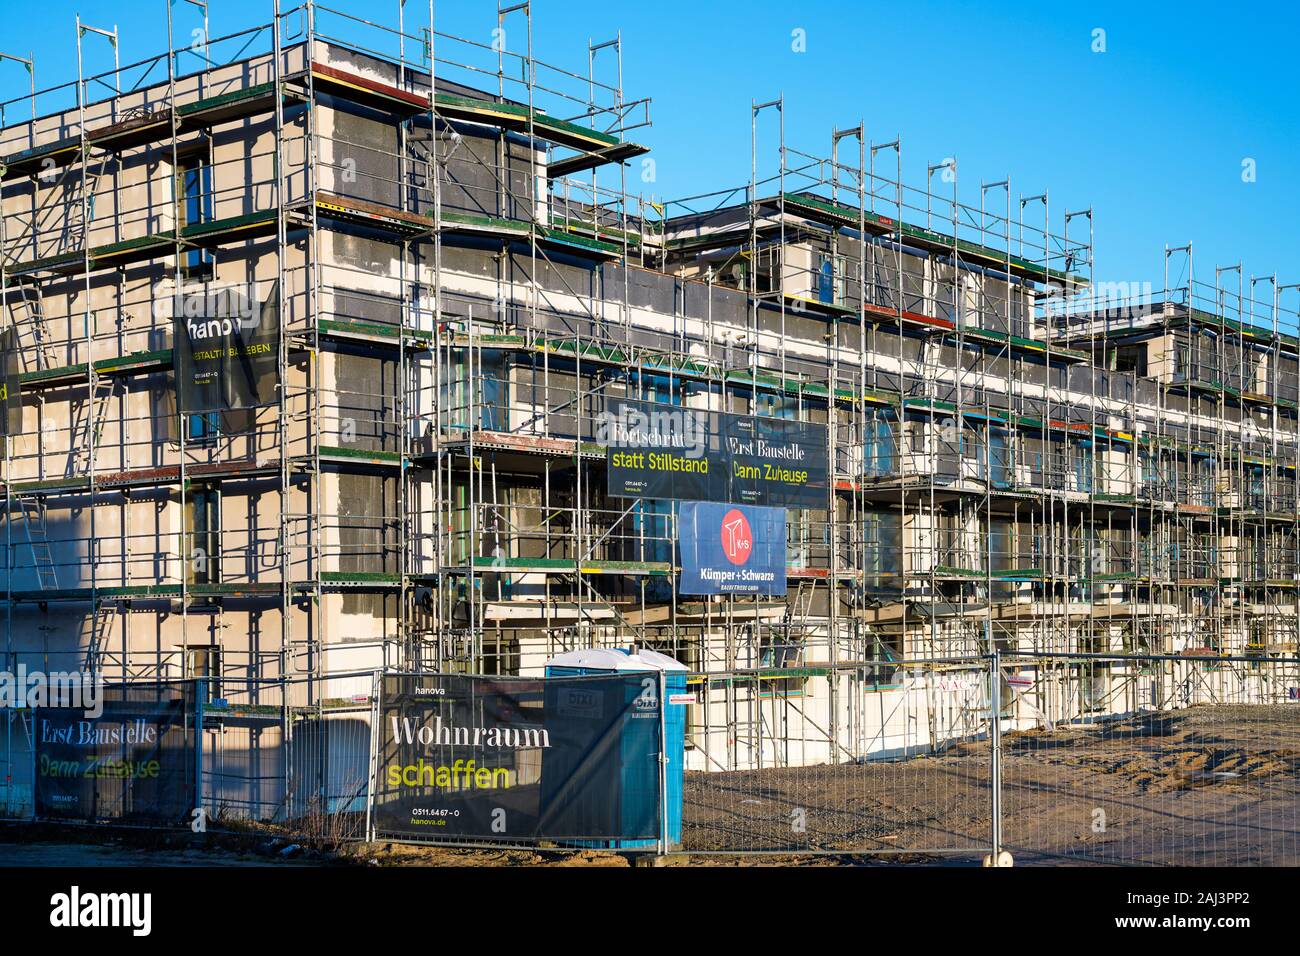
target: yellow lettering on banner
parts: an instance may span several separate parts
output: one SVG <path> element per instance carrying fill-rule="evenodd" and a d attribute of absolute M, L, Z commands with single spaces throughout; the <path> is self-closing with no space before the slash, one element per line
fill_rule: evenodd
<path fill-rule="evenodd" d="M 807 482 L 808 474 L 807 470 L 794 470 L 765 463 L 763 478 L 767 480 L 802 484 Z"/>
<path fill-rule="evenodd" d="M 652 470 L 699 474 L 708 474 L 708 459 L 689 459 L 682 456 L 669 453 L 650 453 L 649 458 L 649 466 Z"/>
<path fill-rule="evenodd" d="M 514 784 L 508 768 L 476 767 L 473 761 L 461 762 L 450 766 L 429 764 L 421 758 L 414 764 L 388 766 L 386 772 L 386 779 L 389 787 L 429 787 L 458 790 L 471 789 L 508 789 Z"/>

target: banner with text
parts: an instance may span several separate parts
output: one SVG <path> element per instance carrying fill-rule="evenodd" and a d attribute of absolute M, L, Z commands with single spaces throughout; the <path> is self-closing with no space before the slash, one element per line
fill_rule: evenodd
<path fill-rule="evenodd" d="M 688 502 L 681 505 L 678 526 L 681 573 L 678 592 L 688 595 L 747 594 L 785 595 L 786 516 L 784 508 L 751 507 L 707 502 Z"/>
<path fill-rule="evenodd" d="M 658 675 L 645 673 L 538 679 L 473 677 L 461 675 L 385 675 L 373 811 L 376 830 L 379 834 L 416 840 L 493 841 L 651 839 L 659 835 L 661 814 L 658 759 L 662 750 Z"/>
<path fill-rule="evenodd" d="M 194 806 L 195 751 L 193 730 L 188 719 L 193 713 L 193 688 L 189 684 L 177 686 L 103 686 L 103 710 L 97 717 L 76 708 L 38 708 L 34 711 L 35 761 L 35 809 L 38 817 L 86 821 L 109 820 L 170 824 L 189 822 Z"/>
<path fill-rule="evenodd" d="M 9 326 L 0 333 L 0 435 L 15 436 L 22 432 L 22 409 L 20 393 L 20 383 L 21 367 L 17 334 L 15 326 Z"/>
<path fill-rule="evenodd" d="M 224 413 L 275 402 L 278 371 L 279 297 L 274 285 L 265 301 L 258 300 L 256 287 L 231 287 L 216 289 L 202 288 L 177 294 L 175 303 L 174 334 L 178 409 L 182 414 Z"/>
<path fill-rule="evenodd" d="M 606 446 L 607 492 L 613 496 L 726 502 L 751 505 L 826 509 L 828 502 L 828 466 L 827 433 L 824 425 L 758 416 L 747 416 L 679 407 L 660 403 L 612 399 L 599 420 L 597 440 Z"/>

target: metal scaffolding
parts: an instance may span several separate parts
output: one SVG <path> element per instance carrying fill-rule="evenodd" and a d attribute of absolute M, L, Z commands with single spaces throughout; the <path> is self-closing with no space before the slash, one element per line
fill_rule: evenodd
<path fill-rule="evenodd" d="M 208 4 L 189 0 L 203 18 L 200 44 L 170 45 L 164 55 L 120 66 L 118 33 L 77 23 L 77 81 L 39 91 L 32 57 L 4 56 L 27 68 L 30 88 L 0 104 L 0 299 L 19 354 L 22 427 L 5 439 L 6 657 L 103 670 L 117 680 L 212 677 L 213 686 L 389 666 L 486 674 L 536 673 L 553 653 L 585 646 L 646 645 L 678 657 L 693 671 L 693 725 L 726 730 L 712 767 L 813 759 L 782 727 L 815 725 L 825 755 L 860 757 L 888 695 L 960 658 L 996 653 L 1200 655 L 1294 655 L 1300 614 L 1295 444 L 1297 400 L 1296 286 L 1219 268 L 1212 288 L 1192 281 L 1190 247 L 1167 250 L 1162 296 L 1112 297 L 1094 281 L 1092 209 L 1054 212 L 1047 193 L 1017 197 L 1009 179 L 979 185 L 978 205 L 962 200 L 955 159 L 927 165 L 922 187 L 904 181 L 901 140 L 874 143 L 864 123 L 831 131 L 828 156 L 787 144 L 785 98 L 751 104 L 751 177 L 742 187 L 674 201 L 628 193 L 628 165 L 648 151 L 627 137 L 650 123 L 649 101 L 623 92 L 622 37 L 588 43 L 585 75 L 534 58 L 531 4 L 497 5 L 492 44 L 437 32 L 433 12 L 396 3 L 395 27 L 308 2 L 226 37 L 208 38 Z M 832 477 L 824 508 L 789 511 L 786 596 L 693 598 L 677 593 L 677 502 L 607 495 L 599 416 L 616 397 L 825 425 Z M 176 405 L 171 306 L 188 289 L 242 282 L 277 320 L 275 398 L 248 408 L 195 413 Z M 1043 713 L 1131 676 L 1090 659 L 1059 656 L 1032 670 L 1033 693 Z M 111 42 L 113 70 L 84 76 L 83 37 Z M 758 134 L 767 121 L 779 124 L 775 170 Z"/>

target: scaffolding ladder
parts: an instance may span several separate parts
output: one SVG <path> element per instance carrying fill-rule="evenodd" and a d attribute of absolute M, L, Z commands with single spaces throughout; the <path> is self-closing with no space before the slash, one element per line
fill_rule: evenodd
<path fill-rule="evenodd" d="M 41 590 L 52 590 L 58 587 L 57 575 L 47 531 L 46 509 L 43 501 L 39 498 L 16 494 L 13 499 L 18 503 L 18 507 L 23 519 L 24 534 L 32 555 L 33 566 Z"/>
<path fill-rule="evenodd" d="M 97 675 L 102 672 L 105 639 L 112 616 L 116 610 L 115 605 L 101 599 L 94 608 L 90 623 L 91 627 L 83 667 L 89 674 Z"/>
<path fill-rule="evenodd" d="M 70 241 L 75 235 L 80 235 L 80 250 L 88 252 L 91 247 L 89 236 L 89 222 L 95 218 L 95 199 L 98 183 L 104 175 L 108 160 L 112 157 L 112 153 L 104 153 L 90 175 L 73 176 L 76 192 L 69 198 L 65 215 L 66 223 L 66 232 Z M 86 170 L 90 169 L 91 159 L 89 155 L 89 147 L 85 145 L 83 159 Z M 76 165 L 68 167 L 70 173 L 76 169 Z"/>
<path fill-rule="evenodd" d="M 114 393 L 115 383 L 110 379 L 93 374 L 88 399 L 79 422 L 73 426 L 73 444 L 70 451 L 69 464 L 70 476 L 90 474 L 93 464 L 93 449 L 97 446 L 104 417 L 108 404 Z"/>
<path fill-rule="evenodd" d="M 57 363 L 50 346 L 50 335 L 45 315 L 43 299 L 38 285 L 20 282 L 8 288 L 18 292 L 18 302 L 26 313 L 31 330 L 37 371 L 55 367 Z M 16 333 L 21 326 L 16 317 L 13 324 Z M 20 351 L 25 351 L 20 340 L 18 344 Z"/>

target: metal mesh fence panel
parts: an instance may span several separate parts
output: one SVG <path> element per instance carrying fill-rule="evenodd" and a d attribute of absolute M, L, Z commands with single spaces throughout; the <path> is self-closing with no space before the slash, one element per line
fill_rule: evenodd
<path fill-rule="evenodd" d="M 992 836 L 992 770 L 988 694 L 990 662 L 977 658 L 899 665 L 884 677 L 875 668 L 849 667 L 715 674 L 697 681 L 687 734 L 688 756 L 682 850 L 693 853 L 847 853 L 981 856 L 989 852 Z"/>
<path fill-rule="evenodd" d="M 1222 866 L 1297 865 L 1300 852 L 1300 661 L 1258 658 L 1059 656 L 1003 659 L 1002 794 L 1005 844 L 1018 863 Z"/>
<path fill-rule="evenodd" d="M 31 712 L 25 709 L 5 707 L 0 725 L 0 810 L 0 819 L 17 820 L 30 820 L 34 815 L 34 765 L 35 758 L 33 740 L 34 726 Z"/>
<path fill-rule="evenodd" d="M 285 705 L 285 685 L 279 681 L 224 682 L 219 688 L 211 688 L 211 697 L 203 702 L 201 718 L 201 801 L 212 826 L 283 820 L 287 760 L 288 714 Z"/>
<path fill-rule="evenodd" d="M 267 824 L 294 833 L 326 839 L 361 838 L 365 833 L 365 817 L 369 795 L 374 674 L 366 672 L 315 679 L 227 682 L 212 690 L 202 708 L 202 801 L 212 826 Z"/>
<path fill-rule="evenodd" d="M 652 700 L 639 701 L 647 674 L 522 678 L 357 673 L 311 679 L 151 683 L 105 689 L 109 717 L 86 725 L 106 742 L 87 754 L 109 770 L 87 788 L 46 790 L 87 811 L 59 817 L 180 827 L 189 821 L 181 804 L 202 806 L 210 828 L 255 829 L 330 843 L 380 833 L 386 838 L 443 845 L 653 851 L 668 848 L 694 854 L 840 854 L 895 858 L 982 857 L 1000 846 L 1020 864 L 1207 865 L 1297 865 L 1300 851 L 1300 661 L 1246 657 L 1021 654 L 863 665 L 769 668 L 681 676 L 685 692 L 651 681 Z M 8 708 L 2 813 L 10 819 L 40 818 L 42 773 L 64 773 L 72 758 L 41 745 L 41 711 Z M 163 744 L 142 755 L 109 732 L 144 734 L 154 721 Z M 428 738 L 394 739 L 394 716 Z M 482 808 L 470 806 L 475 789 L 496 790 Z M 455 813 L 457 826 L 410 823 Z M 510 824 L 496 832 L 494 811 L 503 807 Z M 121 768 L 148 773 L 127 786 Z M 148 777 L 153 758 L 167 779 Z"/>

